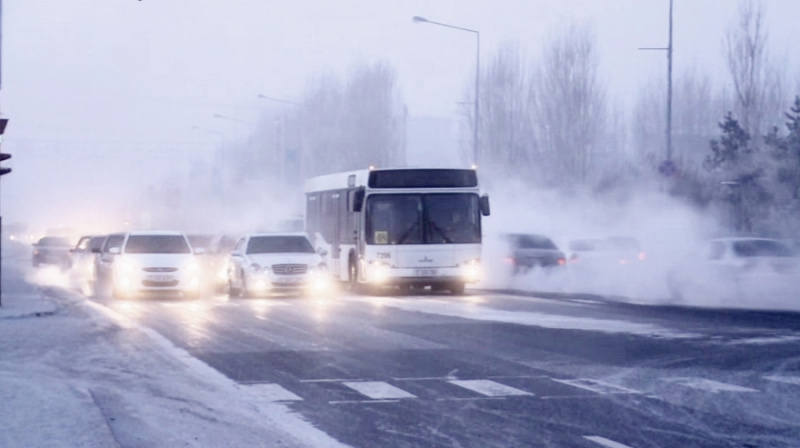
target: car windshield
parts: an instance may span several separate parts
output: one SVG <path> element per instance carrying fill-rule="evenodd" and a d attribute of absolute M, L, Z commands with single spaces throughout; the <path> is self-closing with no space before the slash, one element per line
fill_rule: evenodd
<path fill-rule="evenodd" d="M 571 241 L 569 247 L 571 251 L 578 251 L 585 252 L 599 250 L 603 244 L 603 240 L 593 239 L 585 239 L 583 240 L 577 240 Z"/>
<path fill-rule="evenodd" d="M 516 247 L 523 249 L 534 249 L 557 250 L 557 246 L 549 238 L 537 235 L 517 235 L 515 239 L 516 241 Z"/>
<path fill-rule="evenodd" d="M 70 247 L 70 243 L 68 239 L 61 237 L 45 237 L 40 239 L 38 243 L 39 246 L 52 247 Z"/>
<path fill-rule="evenodd" d="M 775 240 L 757 239 L 749 240 L 737 241 L 733 243 L 733 250 L 737 257 L 789 257 L 794 256 L 793 251 L 787 245 Z"/>
<path fill-rule="evenodd" d="M 302 236 L 257 236 L 249 239 L 247 247 L 247 254 L 293 253 L 314 253 L 314 249 L 306 237 Z"/>
<path fill-rule="evenodd" d="M 191 253 L 191 249 L 185 238 L 181 235 L 130 235 L 126 243 L 124 252 L 128 254 L 186 254 Z"/>
<path fill-rule="evenodd" d="M 368 197 L 366 209 L 366 244 L 388 244 L 392 245 L 415 244 L 455 244 L 481 243 L 480 213 L 477 195 L 466 193 L 437 193 L 435 194 L 376 194 Z"/>

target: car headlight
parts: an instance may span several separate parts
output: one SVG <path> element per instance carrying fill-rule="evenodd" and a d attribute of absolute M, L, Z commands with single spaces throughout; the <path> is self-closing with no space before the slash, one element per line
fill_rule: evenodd
<path fill-rule="evenodd" d="M 117 268 L 121 274 L 122 273 L 129 274 L 135 271 L 137 267 L 136 263 L 131 260 L 122 258 L 118 260 Z"/>
<path fill-rule="evenodd" d="M 253 273 L 269 273 L 271 270 L 269 266 L 261 266 L 260 264 L 256 263 L 251 263 L 249 267 L 250 271 Z"/>
<path fill-rule="evenodd" d="M 200 272 L 201 268 L 200 269 L 200 264 L 195 260 L 191 260 L 186 264 L 184 268 L 186 272 L 192 274 L 196 274 Z"/>
<path fill-rule="evenodd" d="M 310 268 L 309 273 L 312 275 L 320 275 L 327 274 L 328 270 L 327 266 L 324 262 L 320 262 L 317 266 Z"/>

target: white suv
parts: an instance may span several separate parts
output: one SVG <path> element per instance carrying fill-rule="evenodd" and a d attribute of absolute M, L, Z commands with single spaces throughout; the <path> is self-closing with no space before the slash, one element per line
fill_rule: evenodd
<path fill-rule="evenodd" d="M 196 298 L 200 295 L 202 273 L 201 264 L 195 255 L 202 253 L 201 249 L 193 250 L 187 238 L 183 233 L 175 231 L 138 231 L 127 233 L 121 246 L 109 249 L 114 256 L 111 271 L 113 295 L 118 298 L 125 298 L 139 294 L 178 294 L 188 298 Z"/>

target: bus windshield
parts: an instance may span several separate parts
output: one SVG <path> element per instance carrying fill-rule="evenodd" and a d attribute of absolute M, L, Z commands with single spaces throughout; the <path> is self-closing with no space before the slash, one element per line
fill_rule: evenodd
<path fill-rule="evenodd" d="M 471 193 L 438 193 L 434 194 L 377 194 L 368 196 L 366 206 L 366 244 L 384 245 L 423 244 L 475 244 L 481 242 L 480 213 L 478 195 Z"/>

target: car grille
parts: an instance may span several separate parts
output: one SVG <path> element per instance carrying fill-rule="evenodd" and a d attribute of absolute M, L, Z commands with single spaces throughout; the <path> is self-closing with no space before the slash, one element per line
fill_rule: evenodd
<path fill-rule="evenodd" d="M 143 268 L 143 271 L 146 272 L 157 273 L 161 273 L 176 272 L 178 269 L 174 267 L 149 267 L 147 268 Z"/>
<path fill-rule="evenodd" d="M 308 269 L 308 266 L 303 264 L 278 264 L 272 266 L 272 269 L 275 274 L 286 275 L 299 275 L 307 273 Z"/>

